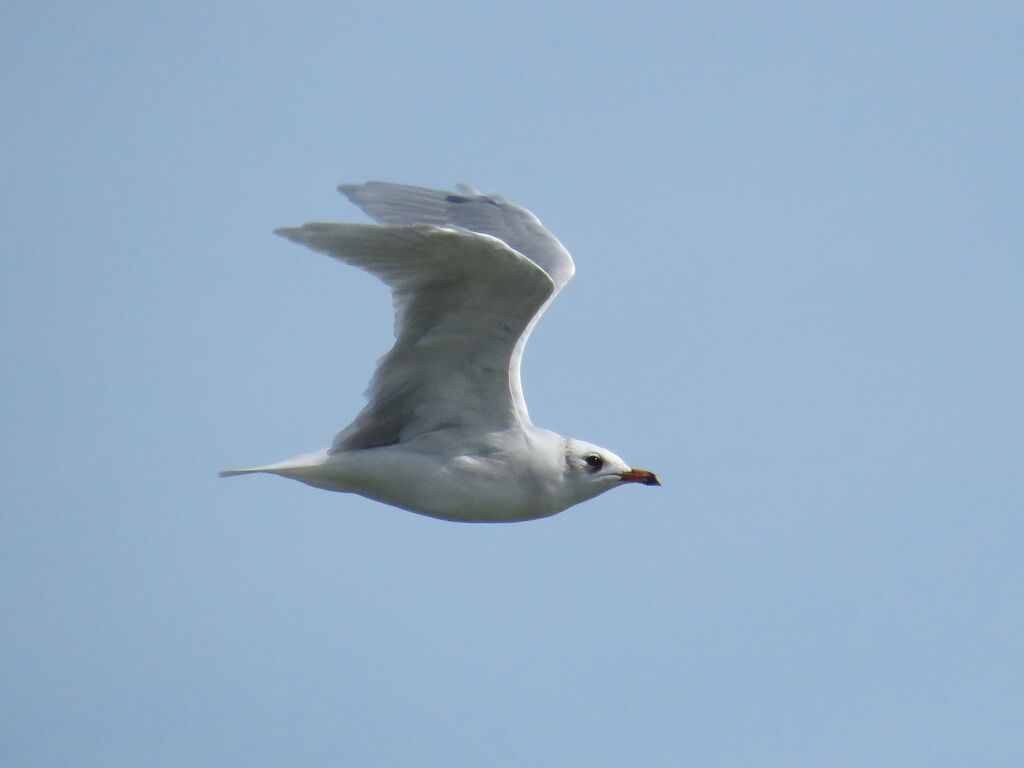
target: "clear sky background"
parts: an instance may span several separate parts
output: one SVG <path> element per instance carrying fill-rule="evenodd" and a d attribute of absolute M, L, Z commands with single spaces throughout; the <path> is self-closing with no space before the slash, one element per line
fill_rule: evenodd
<path fill-rule="evenodd" d="M 1024 11 L 1019 3 L 453 3 L 14 2 L 2 9 L 3 446 L 0 524 L 0 761 L 6 766 L 918 766 L 1024 766 L 1024 605 L 1022 106 Z M 271 461 L 322 447 L 357 411 L 374 362 L 391 344 L 387 291 L 368 276 L 272 236 L 272 228 L 312 220 L 365 220 L 333 187 L 372 178 L 443 187 L 462 181 L 530 207 L 575 255 L 578 273 L 533 335 L 523 376 L 535 422 L 604 445 L 663 478 L 664 488 L 623 487 L 548 520 L 500 526 L 450 524 L 272 477 L 217 479 L 216 469 Z"/>

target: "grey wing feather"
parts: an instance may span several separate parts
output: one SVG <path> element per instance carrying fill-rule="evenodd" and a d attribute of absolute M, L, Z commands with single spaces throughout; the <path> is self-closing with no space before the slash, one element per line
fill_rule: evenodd
<path fill-rule="evenodd" d="M 391 288 L 396 311 L 394 347 L 379 362 L 368 391 L 369 402 L 353 422 L 335 437 L 332 453 L 397 443 L 441 428 L 503 429 L 515 423 L 529 423 L 518 375 L 522 338 L 555 289 L 550 277 L 532 262 L 492 236 L 425 224 L 401 226 L 349 223 L 310 223 L 301 227 L 278 229 L 277 234 L 375 274 Z"/>
<path fill-rule="evenodd" d="M 345 184 L 337 188 L 351 201 L 360 207 L 372 218 L 380 223 L 394 225 L 427 224 L 444 227 L 458 227 L 497 238 L 535 263 L 551 277 L 557 292 L 573 276 L 574 266 L 570 254 L 530 211 L 515 205 L 497 195 L 484 194 L 464 185 L 458 185 L 458 193 L 386 182 L 371 181 L 364 184 Z"/>

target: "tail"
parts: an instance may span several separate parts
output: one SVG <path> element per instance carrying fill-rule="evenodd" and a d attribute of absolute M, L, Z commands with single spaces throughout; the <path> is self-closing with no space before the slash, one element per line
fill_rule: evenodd
<path fill-rule="evenodd" d="M 218 472 L 218 477 L 229 477 L 233 476 L 265 472 L 266 470 L 262 468 L 253 468 L 249 469 L 237 469 L 223 470 Z"/>
<path fill-rule="evenodd" d="M 284 461 L 259 467 L 223 470 L 217 473 L 219 477 L 228 477 L 240 475 L 260 473 L 274 474 L 289 477 L 295 477 L 299 474 L 319 466 L 324 463 L 328 455 L 327 449 L 318 451 L 294 457 Z"/>

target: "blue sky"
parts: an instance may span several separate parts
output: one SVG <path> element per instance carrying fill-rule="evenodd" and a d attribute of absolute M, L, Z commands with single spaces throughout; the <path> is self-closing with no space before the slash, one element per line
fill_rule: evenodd
<path fill-rule="evenodd" d="M 1024 760 L 1022 377 L 1022 8 L 1016 3 L 554 3 L 539 4 L 419 3 L 9 3 L 3 12 L 2 110 L 4 423 L 0 525 L 0 758 L 16 766 L 456 766 L 1019 766 Z M 663 488 L 622 488 L 548 520 L 499 527 L 449 524 L 274 478 L 216 479 L 216 469 L 275 460 L 323 446 L 356 412 L 375 360 L 391 343 L 388 294 L 368 276 L 273 237 L 272 228 L 312 220 L 363 220 L 333 187 L 373 178 L 442 187 L 463 181 L 533 209 L 575 255 L 578 273 L 534 333 L 523 378 L 535 422 L 601 444 L 662 477 Z"/>

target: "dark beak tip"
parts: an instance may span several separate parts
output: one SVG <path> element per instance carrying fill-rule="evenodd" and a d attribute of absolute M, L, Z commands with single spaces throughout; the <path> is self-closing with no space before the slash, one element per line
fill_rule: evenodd
<path fill-rule="evenodd" d="M 623 481 L 651 486 L 661 486 L 660 481 L 654 473 L 647 470 L 639 469 L 632 469 L 621 474 L 620 477 Z"/>

